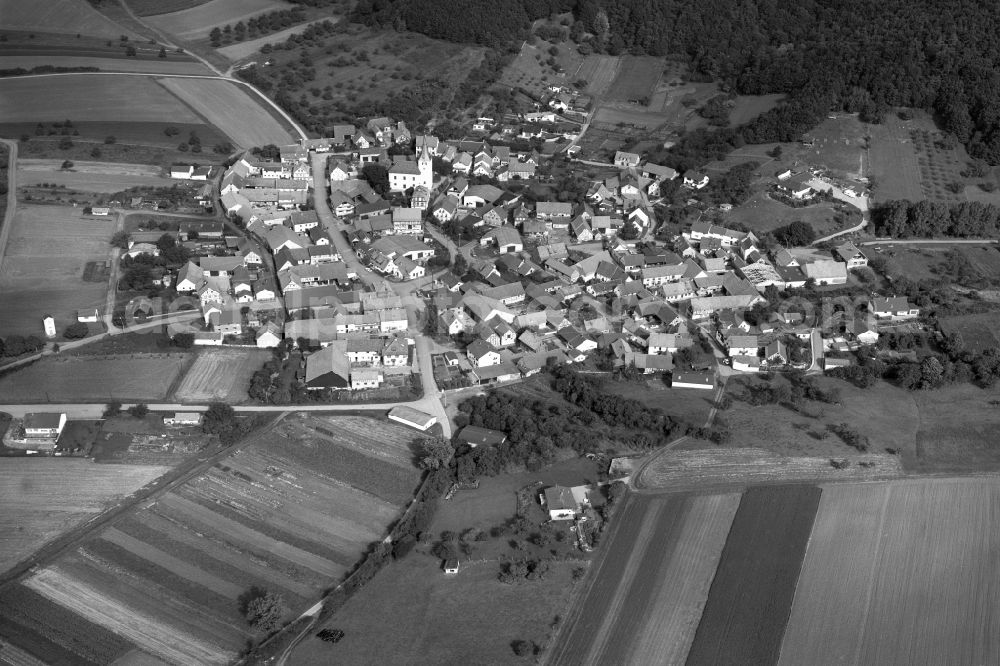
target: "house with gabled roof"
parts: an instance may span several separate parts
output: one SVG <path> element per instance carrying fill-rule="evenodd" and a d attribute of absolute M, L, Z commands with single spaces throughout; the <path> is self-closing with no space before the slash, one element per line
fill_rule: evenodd
<path fill-rule="evenodd" d="M 486 367 L 500 364 L 501 358 L 498 350 L 487 342 L 481 339 L 476 339 L 467 347 L 466 352 L 468 358 L 473 367 Z"/>
<path fill-rule="evenodd" d="M 920 309 L 911 305 L 905 296 L 881 297 L 871 297 L 868 306 L 869 312 L 877 318 L 883 320 L 900 321 L 918 318 L 920 314 Z"/>
<path fill-rule="evenodd" d="M 616 151 L 614 158 L 614 164 L 621 168 L 637 167 L 642 157 L 639 154 L 622 151 Z"/>
<path fill-rule="evenodd" d="M 868 265 L 868 257 L 856 246 L 850 242 L 846 242 L 839 245 L 833 249 L 833 254 L 834 258 L 846 264 L 848 270 L 864 267 Z"/>

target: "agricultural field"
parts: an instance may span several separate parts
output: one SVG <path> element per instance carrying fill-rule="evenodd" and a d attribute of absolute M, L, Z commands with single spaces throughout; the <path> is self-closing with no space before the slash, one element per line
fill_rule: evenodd
<path fill-rule="evenodd" d="M 3 18 L 3 29 L 9 31 L 28 31 L 78 34 L 116 39 L 123 34 L 134 37 L 135 35 L 102 15 L 87 0 L 47 0 L 43 2 L 33 2 L 26 0 L 0 0 L 0 14 Z"/>
<path fill-rule="evenodd" d="M 188 41 L 206 37 L 214 27 L 238 22 L 269 11 L 291 8 L 295 5 L 278 0 L 212 0 L 192 6 L 188 1 L 188 8 L 168 13 L 157 13 L 149 18 L 148 23 L 159 30 Z"/>
<path fill-rule="evenodd" d="M 177 12 L 193 8 L 209 2 L 209 0 L 126 0 L 126 5 L 137 15 L 142 17 Z"/>
<path fill-rule="evenodd" d="M 262 367 L 264 362 L 271 356 L 270 352 L 254 350 L 225 349 L 205 351 L 199 354 L 174 393 L 174 401 L 195 404 L 218 401 L 234 404 L 246 401 L 251 375 Z"/>
<path fill-rule="evenodd" d="M 383 421 L 377 421 L 364 417 L 333 417 L 294 415 L 284 420 L 274 428 L 273 439 L 274 443 L 285 442 L 284 446 L 295 445 L 298 455 L 314 461 L 317 465 L 329 464 L 330 460 L 337 461 L 336 474 L 346 482 L 363 491 L 393 503 L 402 504 L 412 497 L 418 482 L 413 466 L 415 453 L 410 446 L 420 435 L 408 428 Z"/>
<path fill-rule="evenodd" d="M 936 164 L 941 156 L 931 141 L 924 146 L 925 135 L 929 138 L 926 126 L 934 127 L 931 119 L 903 121 L 894 114 L 889 114 L 883 124 L 866 126 L 872 138 L 866 161 L 870 156 L 868 176 L 874 179 L 873 195 L 879 200 L 905 199 L 915 201 L 927 198 L 939 198 L 936 191 L 939 187 L 943 195 L 945 182 L 935 187 L 934 180 L 941 180 L 940 167 Z"/>
<path fill-rule="evenodd" d="M 114 193 L 135 186 L 169 187 L 177 182 L 164 175 L 161 169 L 145 165 L 135 165 L 98 162 L 74 161 L 72 169 L 62 169 L 62 160 L 28 159 L 18 159 L 18 169 L 17 182 L 20 187 L 30 187 L 45 183 L 56 184 L 78 191 L 102 193 Z"/>
<path fill-rule="evenodd" d="M 247 148 L 269 144 L 286 145 L 293 141 L 293 137 L 278 119 L 270 114 L 264 106 L 246 92 L 242 86 L 231 82 L 205 79 L 190 79 L 168 78 L 162 80 L 162 85 L 207 119 L 213 125 L 223 129 L 237 145 Z"/>
<path fill-rule="evenodd" d="M 824 488 L 781 649 L 780 664 L 837 663 L 861 664 L 962 663 L 988 663 L 1000 651 L 1000 637 L 992 630 L 1000 603 L 1000 572 L 995 554 L 1000 545 L 1000 533 L 992 516 L 1000 496 L 1000 485 L 995 478 L 927 479 L 878 484 L 832 486 Z"/>
<path fill-rule="evenodd" d="M 810 536 L 821 493 L 819 488 L 808 486 L 752 488 L 743 494 L 726 541 L 686 663 L 691 666 L 752 663 L 756 664 L 775 663 L 793 599 L 801 565 Z"/>
<path fill-rule="evenodd" d="M 114 120 L 128 122 L 203 124 L 199 115 L 165 88 L 149 77 L 135 76 L 112 76 L 92 74 L 78 74 L 70 76 L 27 78 L 16 77 L 0 79 L 0 122 L 7 123 L 19 122 L 46 123 L 70 119 L 74 122 Z M 144 99 L 144 104 L 135 104 L 135 99 Z"/>
<path fill-rule="evenodd" d="M 915 471 L 954 472 L 967 472 L 1000 471 L 1000 453 L 996 445 L 996 434 L 1000 425 L 1000 417 L 997 413 L 997 405 L 1000 400 L 999 388 L 981 389 L 972 385 L 955 385 L 929 392 L 920 392 L 913 394 L 919 416 L 919 429 L 916 435 L 915 453 L 912 459 L 903 459 L 906 467 Z"/>
<path fill-rule="evenodd" d="M 604 96 L 607 101 L 627 102 L 648 99 L 651 93 L 664 73 L 665 65 L 663 58 L 648 56 L 624 56 L 615 78 Z"/>
<path fill-rule="evenodd" d="M 832 378 L 818 377 L 813 380 L 823 390 L 840 392 L 840 405 L 805 400 L 801 414 L 779 405 L 753 406 L 740 399 L 750 378 L 731 378 L 726 391 L 734 399 L 730 408 L 718 413 L 735 436 L 729 446 L 736 448 L 755 447 L 783 456 L 834 457 L 857 452 L 828 430 L 829 426 L 847 422 L 871 439 L 871 453 L 883 453 L 887 447 L 900 451 L 905 464 L 915 452 L 914 444 L 921 417 L 913 393 L 882 381 L 870 389 L 859 389 L 848 383 Z M 715 444 L 703 444 L 715 450 Z M 785 380 L 776 378 L 775 385 Z"/>
<path fill-rule="evenodd" d="M 232 662 L 252 635 L 239 611 L 240 598 L 253 586 L 280 593 L 290 611 L 285 619 L 291 619 L 347 574 L 371 543 L 381 540 L 409 497 L 394 502 L 358 486 L 350 475 L 360 470 L 316 438 L 289 435 L 284 421 L 200 475 L 124 518 L 51 566 L 37 572 L 24 583 L 32 591 L 91 622 L 120 635 L 142 650 L 169 663 L 223 664 Z M 314 419 L 296 414 L 288 419 L 291 425 L 335 428 L 346 452 L 353 432 L 368 436 L 352 450 L 371 461 L 364 471 L 376 480 L 378 468 L 391 468 L 408 476 L 414 489 L 420 474 L 401 453 L 379 456 L 370 446 L 374 441 L 399 441 L 406 429 L 359 417 Z"/>
<path fill-rule="evenodd" d="M 0 276 L 0 306 L 5 314 L 0 320 L 0 334 L 42 335 L 43 331 L 41 318 L 50 313 L 55 319 L 58 332 L 76 320 L 76 311 L 96 307 L 103 311 L 108 286 L 106 282 L 89 283 L 82 280 L 87 261 L 106 261 L 110 255 L 109 241 L 114 229 L 113 218 L 96 218 L 84 216 L 81 208 L 18 205 L 10 233 Z"/>
<path fill-rule="evenodd" d="M 640 473 L 635 482 L 639 488 L 679 491 L 695 491 L 708 488 L 732 488 L 790 483 L 896 478 L 902 476 L 903 469 L 898 457 L 879 453 L 838 455 L 836 459 L 849 461 L 845 469 L 835 469 L 830 462 L 830 457 L 782 456 L 760 448 L 741 447 L 694 450 L 667 450 L 660 453 Z"/>
<path fill-rule="evenodd" d="M 334 646 L 317 639 L 314 631 L 290 654 L 289 663 L 308 665 L 380 663 L 389 664 L 510 664 L 517 660 L 510 645 L 513 641 L 522 639 L 543 646 L 553 626 L 568 603 L 574 589 L 571 574 L 577 563 L 555 561 L 542 580 L 521 585 L 505 585 L 497 581 L 497 562 L 463 562 L 460 573 L 450 577 L 442 574 L 438 559 L 414 552 L 402 560 L 391 563 L 355 595 L 323 626 L 343 630 L 344 638 Z"/>
<path fill-rule="evenodd" d="M 105 466 L 74 458 L 5 458 L 0 469 L 0 500 L 4 507 L 0 520 L 0 570 L 5 570 L 24 558 L 55 537 L 103 510 L 162 475 L 169 468 L 157 466 Z"/>
<path fill-rule="evenodd" d="M 191 355 L 184 353 L 165 354 L 137 354 L 126 356 L 50 356 L 0 378 L 0 401 L 9 403 L 42 402 L 110 402 L 161 401 L 169 395 L 175 383 L 191 361 Z"/>
<path fill-rule="evenodd" d="M 740 502 L 740 494 L 723 495 L 646 497 L 632 496 L 616 513 L 611 533 L 602 546 L 603 551 L 589 576 L 588 587 L 569 613 L 549 662 L 557 665 L 615 663 L 683 663 L 691 645 L 727 535 Z"/>

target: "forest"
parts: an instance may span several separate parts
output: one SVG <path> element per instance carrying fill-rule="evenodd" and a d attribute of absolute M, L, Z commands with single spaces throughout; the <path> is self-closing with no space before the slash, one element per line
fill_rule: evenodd
<path fill-rule="evenodd" d="M 508 48 L 527 35 L 532 20 L 571 11 L 575 20 L 568 35 L 592 52 L 662 55 L 688 62 L 696 78 L 720 81 L 726 91 L 744 94 L 786 93 L 787 102 L 739 128 L 710 131 L 717 146 L 796 140 L 833 108 L 860 113 L 864 119 L 877 122 L 895 105 L 933 110 L 944 128 L 966 144 L 971 155 L 997 165 L 1000 161 L 1000 43 L 994 36 L 1000 31 L 1000 8 L 996 4 L 964 0 L 947 2 L 889 0 L 877 3 L 861 0 L 780 2 L 776 0 L 705 0 L 695 3 L 679 0 L 478 0 L 456 4 L 441 0 L 360 0 L 351 19 L 367 24 L 411 30 L 441 39 Z M 698 156 L 686 140 L 672 152 L 675 165 L 692 166 L 711 157 Z M 703 135 L 694 141 L 703 152 L 707 144 Z"/>

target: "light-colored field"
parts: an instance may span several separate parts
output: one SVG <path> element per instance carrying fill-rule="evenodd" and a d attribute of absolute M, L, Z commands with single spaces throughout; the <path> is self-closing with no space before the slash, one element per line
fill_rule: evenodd
<path fill-rule="evenodd" d="M 148 23 L 160 30 L 171 34 L 185 40 L 192 40 L 207 36 L 214 27 L 237 22 L 273 10 L 290 8 L 295 6 L 279 0 L 211 0 L 211 1 L 192 8 L 165 14 L 160 14 L 147 19 Z"/>
<path fill-rule="evenodd" d="M 83 57 L 72 55 L 55 56 L 47 55 L 15 55 L 11 56 L 0 56 L 0 69 L 24 68 L 29 69 L 46 65 L 66 67 L 96 67 L 103 71 L 111 71 L 176 74 L 210 75 L 214 73 L 198 61 L 185 61 L 181 62 L 162 59 L 154 59 Z"/>
<path fill-rule="evenodd" d="M 93 622 L 127 638 L 156 656 L 173 664 L 227 664 L 235 655 L 231 652 L 222 650 L 217 646 L 197 638 L 178 626 L 167 624 L 162 618 L 149 615 L 108 595 L 107 590 L 89 584 L 80 577 L 53 566 L 38 572 L 24 584 L 51 600 Z"/>
<path fill-rule="evenodd" d="M 17 77 L 0 79 L 0 122 L 50 122 L 68 119 L 75 121 L 101 121 L 106 120 L 152 122 L 167 122 L 201 124 L 203 119 L 150 77 L 80 74 L 69 76 L 26 78 Z"/>
<path fill-rule="evenodd" d="M 84 282 L 82 278 L 86 261 L 106 261 L 110 256 L 109 242 L 114 228 L 113 218 L 95 218 L 83 216 L 81 208 L 19 204 L 10 233 L 0 279 L 0 334 L 42 335 L 41 318 L 50 313 L 55 319 L 58 332 L 75 321 L 77 310 L 96 307 L 104 311 L 107 283 Z"/>
<path fill-rule="evenodd" d="M 201 403 L 221 400 L 230 404 L 245 401 L 247 397 L 247 391 L 252 374 L 260 369 L 271 353 L 265 351 L 230 349 L 202 352 L 188 371 L 174 395 L 176 401 L 190 403 Z"/>
<path fill-rule="evenodd" d="M 17 181 L 19 186 L 31 186 L 45 183 L 63 185 L 71 190 L 87 192 L 114 193 L 133 186 L 169 187 L 177 182 L 163 175 L 161 169 L 145 165 L 130 165 L 94 162 L 74 162 L 72 169 L 66 170 L 61 169 L 62 161 L 47 159 L 19 159 Z"/>
<path fill-rule="evenodd" d="M 633 636 L 627 656 L 623 655 L 623 663 L 638 664 L 683 664 L 692 643 L 727 534 L 740 501 L 740 494 L 698 496 L 692 500 L 671 557 L 663 559 L 656 576 L 643 582 L 650 583 L 655 581 L 657 588 L 650 602 L 652 612 L 645 614 L 645 621 L 640 628 L 630 627 Z"/>
<path fill-rule="evenodd" d="M 798 585 L 790 619 L 785 632 L 780 664 L 902 664 L 990 663 L 1000 651 L 1000 636 L 993 630 L 1000 607 L 1000 562 L 996 557 L 1000 542 L 995 513 L 1000 497 L 1000 483 L 996 478 L 916 480 L 866 486 L 838 486 L 825 488 Z"/>
<path fill-rule="evenodd" d="M 902 476 L 902 466 L 898 457 L 882 454 L 842 455 L 837 458 L 849 460 L 851 464 L 845 469 L 835 469 L 830 463 L 830 457 L 791 457 L 781 456 L 762 449 L 746 448 L 691 451 L 665 451 L 640 473 L 637 483 L 640 487 L 678 490 L 696 490 L 711 486 L 726 487 L 811 481 L 882 479 Z M 861 468 L 860 462 L 872 463 L 871 467 Z"/>
<path fill-rule="evenodd" d="M 0 400 L 11 403 L 28 402 L 48 402 L 157 401 L 166 398 L 174 382 L 190 362 L 190 354 L 141 354 L 104 357 L 78 356 L 52 356 L 0 378 Z"/>
<path fill-rule="evenodd" d="M 271 115 L 257 101 L 253 99 L 238 85 L 227 81 L 194 79 L 163 79 L 163 86 L 200 113 L 214 125 L 220 128 L 237 144 L 245 148 L 270 144 L 285 145 L 293 141 L 292 135 Z"/>
<path fill-rule="evenodd" d="M 35 0 L 0 0 L 0 21 L 4 30 L 17 31 L 30 31 L 80 34 L 117 39 L 120 35 L 125 34 L 134 37 L 134 33 L 118 25 L 102 15 L 85 0 L 46 0 L 42 2 Z"/>
<path fill-rule="evenodd" d="M 255 39 L 239 42 L 217 49 L 220 54 L 233 61 L 237 61 L 254 55 L 266 44 L 272 44 L 286 41 L 291 35 L 299 34 L 314 23 L 326 20 L 335 22 L 339 21 L 339 17 L 329 17 L 296 25 Z"/>
<path fill-rule="evenodd" d="M 0 503 L 5 508 L 0 514 L 0 569 L 5 570 L 50 540 L 160 476 L 170 468 L 154 466 L 99 465 L 80 459 L 29 458 L 6 458 L 0 466 Z"/>

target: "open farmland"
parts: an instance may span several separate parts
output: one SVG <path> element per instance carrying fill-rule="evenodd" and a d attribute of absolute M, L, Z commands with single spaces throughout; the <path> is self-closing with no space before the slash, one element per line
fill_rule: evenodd
<path fill-rule="evenodd" d="M 113 663 L 134 651 L 134 646 L 124 638 L 88 621 L 18 583 L 0 592 L 0 636 L 16 637 L 17 647 L 6 643 L 0 647 L 0 661 L 16 664 L 34 664 L 33 657 L 49 664 L 71 664 L 83 666 L 100 666 Z"/>
<path fill-rule="evenodd" d="M 1000 605 L 1000 564 L 995 555 L 1000 546 L 1000 535 L 994 513 L 1000 498 L 1000 484 L 996 478 L 929 479 L 860 486 L 840 485 L 824 489 L 778 663 L 793 665 L 816 663 L 868 664 L 966 664 L 991 663 L 1000 652 L 1000 636 L 994 630 Z"/>
<path fill-rule="evenodd" d="M 282 594 L 289 609 L 286 621 L 298 614 L 344 577 L 371 544 L 381 540 L 409 497 L 395 503 L 356 486 L 350 476 L 349 463 L 317 440 L 282 436 L 279 423 L 205 472 L 118 521 L 57 562 L 31 576 L 24 585 L 50 601 L 122 637 L 144 651 L 172 664 L 231 664 L 252 634 L 239 611 L 239 600 L 253 585 Z M 406 429 L 352 416 L 345 424 L 371 436 L 389 435 Z M 407 474 L 415 488 L 420 474 L 411 464 L 407 469 L 369 453 L 371 468 L 396 467 Z M 337 429 L 340 419 L 329 417 L 316 422 Z M 295 414 L 292 419 L 307 425 L 311 418 Z"/>
<path fill-rule="evenodd" d="M 68 118 L 74 122 L 118 120 L 126 122 L 150 122 L 199 124 L 203 122 L 199 115 L 150 77 L 122 75 L 77 74 L 69 76 L 26 78 L 17 77 L 0 79 L 0 122 L 47 122 L 62 121 Z M 144 100 L 142 104 L 135 104 L 136 99 Z"/>
<path fill-rule="evenodd" d="M 932 198 L 930 188 L 922 187 L 921 172 L 925 170 L 931 179 L 931 166 L 918 164 L 918 156 L 914 139 L 917 126 L 923 124 L 916 120 L 902 121 L 894 114 L 889 114 L 883 124 L 867 126 L 872 138 L 871 147 L 866 158 L 870 157 L 869 171 L 866 175 L 874 179 L 875 185 L 873 192 L 877 200 L 890 200 L 903 199 L 915 201 L 927 198 Z M 925 162 L 927 157 L 922 157 L 919 162 Z"/>
<path fill-rule="evenodd" d="M 42 334 L 42 317 L 49 313 L 55 318 L 57 330 L 61 332 L 68 324 L 75 322 L 77 310 L 97 307 L 103 312 L 108 284 L 83 281 L 84 269 L 88 261 L 106 262 L 110 255 L 109 241 L 114 229 L 112 218 L 95 218 L 83 216 L 81 208 L 18 205 L 11 228 L 0 277 L 0 307 L 4 313 L 0 320 L 0 336 Z"/>
<path fill-rule="evenodd" d="M 294 447 L 296 454 L 321 466 L 328 465 L 330 460 L 336 461 L 336 476 L 360 490 L 394 503 L 402 504 L 412 497 L 418 482 L 413 465 L 414 454 L 409 446 L 420 435 L 411 429 L 385 421 L 379 421 L 364 417 L 329 417 L 296 415 L 286 419 L 275 427 L 273 439 L 275 446 Z"/>
<path fill-rule="evenodd" d="M 225 349 L 211 350 L 200 353 L 180 384 L 174 395 L 175 400 L 184 403 L 200 403 L 218 401 L 234 404 L 247 400 L 247 391 L 252 374 L 261 368 L 266 359 L 271 356 L 270 352 L 254 350 Z"/>
<path fill-rule="evenodd" d="M 287 9 L 295 6 L 279 0 L 212 0 L 186 9 L 165 14 L 159 13 L 147 20 L 149 24 L 162 31 L 186 40 L 192 40 L 208 36 L 213 27 L 231 24 L 276 9 Z"/>
<path fill-rule="evenodd" d="M 552 654 L 551 663 L 561 665 L 617 663 L 640 664 L 658 663 L 681 664 L 688 653 L 740 496 L 733 494 L 709 496 L 672 496 L 667 498 L 631 497 L 612 519 L 616 526 L 590 576 L 586 595 L 571 611 Z"/>
<path fill-rule="evenodd" d="M 109 402 L 160 401 L 168 396 L 174 383 L 190 362 L 191 356 L 185 353 L 166 354 L 140 354 L 102 357 L 98 356 L 50 356 L 0 378 L 0 400 L 7 403 L 40 402 Z"/>
<path fill-rule="evenodd" d="M 17 181 L 20 187 L 30 187 L 45 183 L 62 185 L 71 190 L 101 193 L 114 193 L 135 186 L 169 187 L 177 183 L 164 175 L 162 170 L 151 166 L 93 162 L 74 162 L 72 169 L 62 169 L 62 160 L 19 159 Z"/>
<path fill-rule="evenodd" d="M 210 0 L 125 0 L 128 6 L 137 16 L 151 16 L 161 14 L 166 14 L 190 9 L 204 4 Z"/>
<path fill-rule="evenodd" d="M 666 450 L 659 454 L 641 472 L 635 483 L 641 488 L 692 491 L 713 487 L 727 488 L 782 483 L 795 483 L 832 480 L 854 480 L 894 478 L 902 475 L 902 465 L 897 457 L 886 454 L 837 455 L 837 459 L 845 459 L 851 464 L 843 469 L 835 469 L 830 463 L 830 457 L 781 456 L 759 448 L 736 448 L 689 451 Z"/>
<path fill-rule="evenodd" d="M 270 144 L 285 145 L 293 141 L 293 136 L 258 100 L 252 99 L 239 84 L 219 80 L 167 78 L 162 81 L 163 86 L 204 116 L 212 124 L 224 130 L 235 143 L 245 148 Z"/>
<path fill-rule="evenodd" d="M 732 524 L 686 663 L 690 666 L 736 664 L 768 664 L 776 661 L 795 592 L 796 584 L 821 494 L 819 488 L 808 486 L 778 488 L 753 488 L 744 493 Z"/>
<path fill-rule="evenodd" d="M 120 35 L 124 34 L 134 37 L 135 35 L 102 15 L 87 0 L 46 0 L 42 2 L 30 0 L 0 0 L 0 15 L 3 29 L 11 31 L 28 31 L 79 34 L 117 39 Z"/>
<path fill-rule="evenodd" d="M 333 659 L 342 664 L 514 664 L 511 641 L 526 640 L 542 645 L 552 624 L 568 603 L 574 587 L 570 576 L 575 563 L 554 561 L 543 579 L 523 585 L 503 585 L 497 581 L 497 562 L 463 562 L 460 574 L 444 577 L 438 559 L 414 552 L 401 561 L 391 563 L 349 600 L 324 626 L 343 630 L 346 636 L 335 646 L 321 641 L 311 632 L 289 657 L 289 664 L 325 666 Z"/>
<path fill-rule="evenodd" d="M 81 459 L 24 458 L 5 458 L 0 469 L 0 497 L 4 510 L 0 516 L 0 569 L 5 570 L 63 532 L 92 516 L 162 475 L 169 468 L 156 466 L 97 465 Z"/>

